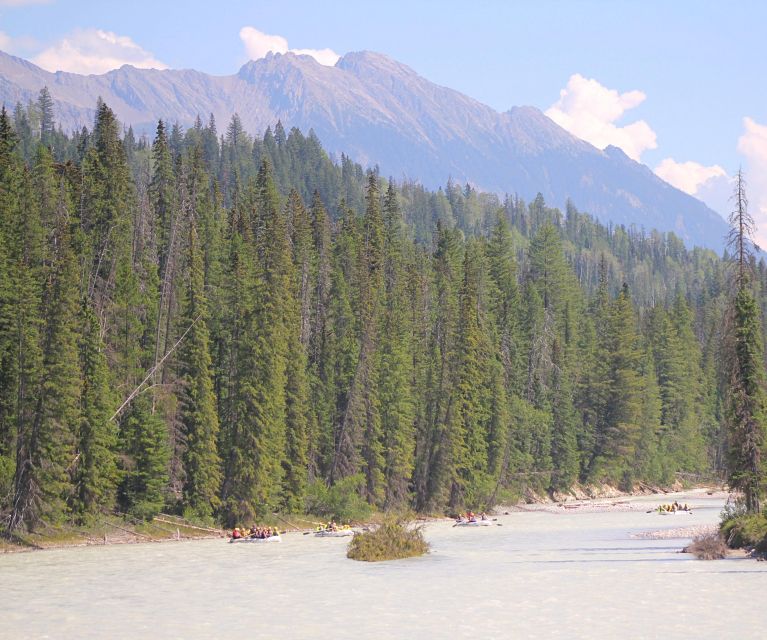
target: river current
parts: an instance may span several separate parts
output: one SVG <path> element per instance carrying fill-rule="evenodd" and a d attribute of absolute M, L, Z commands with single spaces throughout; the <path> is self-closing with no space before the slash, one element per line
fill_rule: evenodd
<path fill-rule="evenodd" d="M 429 523 L 424 530 L 432 552 L 421 558 L 370 564 L 345 559 L 346 540 L 287 534 L 281 544 L 228 545 L 222 540 L 77 548 L 0 556 L 0 638 L 99 638 L 268 639 L 501 638 L 767 638 L 767 564 L 744 558 L 704 562 L 678 552 L 689 540 L 635 538 L 637 532 L 717 523 L 723 500 L 699 492 L 633 499 L 636 510 L 600 512 L 574 509 L 520 512 L 499 516 L 493 527 L 455 528 L 448 522 Z M 693 513 L 661 517 L 644 509 L 675 498 L 694 507 Z"/>

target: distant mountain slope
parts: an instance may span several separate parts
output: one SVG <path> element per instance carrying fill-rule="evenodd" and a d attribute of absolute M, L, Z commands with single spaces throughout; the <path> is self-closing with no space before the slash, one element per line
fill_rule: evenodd
<path fill-rule="evenodd" d="M 313 128 L 327 150 L 345 154 L 366 165 L 378 164 L 384 174 L 415 179 L 434 189 L 449 179 L 499 193 L 516 193 L 529 200 L 540 191 L 548 203 L 562 207 L 569 196 L 578 207 L 605 221 L 675 232 L 688 243 L 720 249 L 727 229 L 724 220 L 701 202 L 675 188 L 613 146 L 602 151 L 566 132 L 534 107 L 515 107 L 502 114 L 456 91 L 429 82 L 408 67 L 381 54 L 360 52 L 346 54 L 334 67 L 322 66 L 311 57 L 284 54 L 246 63 L 234 76 L 214 76 L 191 70 L 145 70 L 126 66 L 102 75 L 83 76 L 64 72 L 49 73 L 26 61 L 0 52 L 0 100 L 9 106 L 35 99 L 42 86 L 48 86 L 56 104 L 58 121 L 67 129 L 91 124 L 97 97 L 102 97 L 124 122 L 139 130 L 152 131 L 159 117 L 189 126 L 199 114 L 203 118 L 212 113 L 221 127 L 238 111 L 247 130 L 256 133 L 281 120 L 286 127 Z"/>

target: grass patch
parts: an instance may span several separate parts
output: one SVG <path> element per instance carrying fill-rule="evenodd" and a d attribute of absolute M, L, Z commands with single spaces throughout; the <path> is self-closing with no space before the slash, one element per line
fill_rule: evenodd
<path fill-rule="evenodd" d="M 712 532 L 694 538 L 690 545 L 683 549 L 683 553 L 690 553 L 700 560 L 712 560 L 725 558 L 727 553 L 727 546 L 724 541 L 719 532 Z"/>
<path fill-rule="evenodd" d="M 420 526 L 409 526 L 406 522 L 392 518 L 386 520 L 375 530 L 358 534 L 353 537 L 348 547 L 347 557 L 354 560 L 373 562 L 420 556 L 428 552 L 429 546 L 425 540 Z"/>

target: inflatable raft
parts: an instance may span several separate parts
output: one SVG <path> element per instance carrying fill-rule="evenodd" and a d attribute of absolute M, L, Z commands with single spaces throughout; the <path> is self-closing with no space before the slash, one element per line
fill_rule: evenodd
<path fill-rule="evenodd" d="M 279 534 L 264 538 L 249 537 L 237 538 L 232 538 L 228 541 L 231 543 L 260 543 L 281 542 L 281 537 Z"/>
<path fill-rule="evenodd" d="M 341 529 L 337 530 L 323 530 L 315 532 L 315 537 L 346 537 L 353 536 L 355 532 L 353 529 Z"/>
<path fill-rule="evenodd" d="M 493 522 L 488 519 L 484 520 L 475 520 L 471 521 L 463 520 L 455 523 L 455 526 L 469 527 L 486 526 L 492 526 Z"/>

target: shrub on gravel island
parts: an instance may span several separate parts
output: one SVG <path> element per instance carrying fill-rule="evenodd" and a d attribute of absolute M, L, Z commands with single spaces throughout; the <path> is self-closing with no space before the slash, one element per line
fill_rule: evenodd
<path fill-rule="evenodd" d="M 419 556 L 428 552 L 429 546 L 425 540 L 420 526 L 409 526 L 406 522 L 393 518 L 387 518 L 379 527 L 374 530 L 357 534 L 353 538 L 348 546 L 347 557 L 351 559 L 371 562 L 398 559 Z"/>
<path fill-rule="evenodd" d="M 722 559 L 726 557 L 727 547 L 719 532 L 711 532 L 694 538 L 690 545 L 684 548 L 682 552 L 694 554 L 698 560 L 707 560 Z"/>

